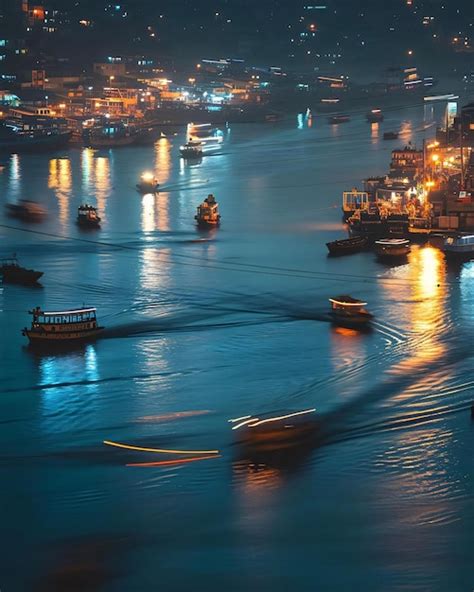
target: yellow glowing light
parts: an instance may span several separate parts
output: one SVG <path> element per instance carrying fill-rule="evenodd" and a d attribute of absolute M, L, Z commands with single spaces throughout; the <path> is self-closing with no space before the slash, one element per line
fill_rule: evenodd
<path fill-rule="evenodd" d="M 125 444 L 106 440 L 102 441 L 106 445 L 119 448 L 138 451 L 151 452 L 155 453 L 178 454 L 191 454 L 210 455 L 214 455 L 219 454 L 219 450 L 183 450 L 165 449 L 161 449 L 142 447 Z"/>
<path fill-rule="evenodd" d="M 433 181 L 427 181 L 425 184 L 426 188 L 431 188 L 435 186 L 435 182 Z"/>
<path fill-rule="evenodd" d="M 59 107 L 60 109 L 64 109 L 66 108 L 66 104 L 65 103 L 61 103 L 60 105 L 59 103 Z"/>
<path fill-rule="evenodd" d="M 147 171 L 142 174 L 141 177 L 143 181 L 150 182 L 154 180 L 154 176 L 153 173 Z"/>
<path fill-rule="evenodd" d="M 432 157 L 431 156 L 433 162 L 438 162 L 439 159 L 439 155 L 437 154 L 433 154 Z"/>

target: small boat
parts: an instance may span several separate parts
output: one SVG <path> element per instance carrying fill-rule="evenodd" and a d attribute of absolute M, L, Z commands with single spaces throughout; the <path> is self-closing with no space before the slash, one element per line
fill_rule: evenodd
<path fill-rule="evenodd" d="M 368 245 L 368 241 L 367 237 L 361 236 L 345 239 L 341 239 L 326 243 L 330 255 L 334 256 L 338 255 L 342 255 L 356 253 L 361 251 Z"/>
<path fill-rule="evenodd" d="M 442 249 L 447 258 L 459 260 L 467 260 L 474 259 L 474 235 L 456 235 L 458 236 L 449 237 L 445 239 Z"/>
<path fill-rule="evenodd" d="M 261 452 L 269 452 L 291 448 L 306 443 L 317 434 L 318 421 L 315 408 L 301 411 L 285 411 L 246 416 L 230 420 L 229 423 L 233 424 L 232 429 L 235 433 L 237 442 L 241 447 Z"/>
<path fill-rule="evenodd" d="M 44 273 L 30 269 L 27 269 L 20 266 L 16 257 L 14 257 L 0 260 L 0 273 L 5 283 L 11 283 L 27 285 L 35 285 L 37 282 Z"/>
<path fill-rule="evenodd" d="M 137 191 L 143 194 L 154 193 L 158 192 L 159 184 L 157 180 L 152 173 L 148 172 L 144 172 L 140 178 L 140 182 L 136 185 Z"/>
<path fill-rule="evenodd" d="M 27 200 L 19 200 L 19 204 L 6 204 L 7 215 L 27 222 L 41 222 L 46 215 L 46 211 L 43 206 L 42 206 L 36 202 Z"/>
<path fill-rule="evenodd" d="M 204 200 L 197 208 L 197 214 L 195 215 L 195 219 L 199 227 L 214 227 L 220 224 L 220 215 L 218 212 L 218 205 L 213 194 L 209 194 Z"/>
<path fill-rule="evenodd" d="M 390 239 L 384 239 L 376 240 L 374 244 L 374 250 L 378 258 L 386 260 L 398 259 L 406 257 L 410 252 L 410 241 L 406 239 L 396 238 L 392 238 Z"/>
<path fill-rule="evenodd" d="M 384 120 L 384 116 L 380 108 L 374 108 L 369 111 L 366 116 L 368 122 L 371 123 L 378 123 L 383 121 Z"/>
<path fill-rule="evenodd" d="M 81 342 L 93 340 L 105 329 L 97 324 L 96 308 L 83 308 L 64 311 L 50 312 L 43 312 L 39 306 L 29 312 L 33 317 L 30 329 L 26 328 L 22 329 L 22 335 L 27 336 L 31 344 L 40 345 L 56 345 Z"/>
<path fill-rule="evenodd" d="M 203 146 L 202 142 L 198 141 L 189 141 L 184 145 L 180 147 L 180 153 L 181 157 L 188 159 L 195 158 L 200 158 L 203 154 Z"/>
<path fill-rule="evenodd" d="M 394 131 L 386 131 L 388 132 L 384 132 L 383 137 L 384 140 L 394 140 L 399 138 L 399 133 Z"/>
<path fill-rule="evenodd" d="M 363 328 L 368 326 L 373 319 L 373 315 L 364 308 L 367 303 L 347 295 L 342 295 L 328 299 L 331 303 L 331 308 L 330 315 L 334 323 L 340 326 L 351 328 Z"/>
<path fill-rule="evenodd" d="M 345 123 L 350 121 L 350 117 L 346 115 L 335 115 L 328 118 L 329 123 L 332 124 L 338 124 Z"/>
<path fill-rule="evenodd" d="M 82 227 L 95 228 L 99 228 L 101 220 L 97 213 L 97 208 L 94 207 L 88 204 L 83 204 L 78 209 L 77 224 Z"/>

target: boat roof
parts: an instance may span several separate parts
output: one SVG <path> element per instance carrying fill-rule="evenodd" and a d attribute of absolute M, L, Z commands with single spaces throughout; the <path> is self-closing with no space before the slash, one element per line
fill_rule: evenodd
<path fill-rule="evenodd" d="M 391 246 L 398 246 L 405 245 L 409 244 L 410 241 L 407 239 L 397 238 L 393 238 L 391 239 L 382 239 L 375 241 L 375 244 Z"/>
<path fill-rule="evenodd" d="M 56 316 L 72 314 L 76 314 L 92 312 L 96 312 L 97 308 L 81 308 L 79 309 L 68 310 L 62 311 L 48 311 L 48 312 L 36 309 L 33 311 L 44 316 Z"/>
<path fill-rule="evenodd" d="M 340 295 L 329 299 L 330 302 L 337 304 L 351 306 L 363 306 L 367 305 L 367 302 L 354 298 L 348 295 Z"/>

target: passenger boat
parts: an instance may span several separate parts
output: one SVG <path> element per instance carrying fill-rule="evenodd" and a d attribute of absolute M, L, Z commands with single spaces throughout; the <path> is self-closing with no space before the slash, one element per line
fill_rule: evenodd
<path fill-rule="evenodd" d="M 443 245 L 443 251 L 448 259 L 467 260 L 474 259 L 474 235 L 458 235 L 456 236 L 446 238 Z"/>
<path fill-rule="evenodd" d="M 405 258 L 410 252 L 410 241 L 406 239 L 394 238 L 382 239 L 375 241 L 374 248 L 376 254 L 378 258 L 387 260 Z"/>
<path fill-rule="evenodd" d="M 381 122 L 384 120 L 384 116 L 380 108 L 374 108 L 369 111 L 366 116 L 368 122 L 371 123 L 376 123 Z"/>
<path fill-rule="evenodd" d="M 246 416 L 230 420 L 238 444 L 247 449 L 262 452 L 269 452 L 291 448 L 306 443 L 316 435 L 318 424 L 316 411 L 314 408 L 300 411 L 285 411 Z"/>
<path fill-rule="evenodd" d="M 366 210 L 358 210 L 348 219 L 349 231 L 351 236 L 366 236 L 370 241 L 381 237 L 384 233 L 384 225 L 378 208 L 371 208 Z"/>
<path fill-rule="evenodd" d="M 369 194 L 365 191 L 358 191 L 356 187 L 351 191 L 343 192 L 343 202 L 342 209 L 344 221 L 346 221 L 358 210 L 367 210 L 369 207 Z"/>
<path fill-rule="evenodd" d="M 220 224 L 220 215 L 218 212 L 218 205 L 213 194 L 209 194 L 204 200 L 197 208 L 197 214 L 195 215 L 195 219 L 199 227 L 214 227 Z"/>
<path fill-rule="evenodd" d="M 36 202 L 27 200 L 19 200 L 19 204 L 6 204 L 7 215 L 27 222 L 41 222 L 46 215 L 46 210 L 41 205 Z"/>
<path fill-rule="evenodd" d="M 338 124 L 345 123 L 350 121 L 350 117 L 346 115 L 334 115 L 328 118 L 329 123 L 332 124 Z"/>
<path fill-rule="evenodd" d="M 98 325 L 96 314 L 96 308 L 82 308 L 65 311 L 49 312 L 43 312 L 39 306 L 29 312 L 33 317 L 30 329 L 24 327 L 22 334 L 28 338 L 31 344 L 40 345 L 48 345 L 73 343 L 94 340 L 105 328 Z"/>
<path fill-rule="evenodd" d="M 359 252 L 365 248 L 368 244 L 368 239 L 363 236 L 358 237 L 354 237 L 346 239 L 341 239 L 326 243 L 330 255 L 334 256 L 350 254 Z"/>
<path fill-rule="evenodd" d="M 3 259 L 0 262 L 0 273 L 5 283 L 11 283 L 27 285 L 35 285 L 37 282 L 44 273 L 30 269 L 24 268 L 20 266 L 16 257 L 11 258 Z"/>
<path fill-rule="evenodd" d="M 79 226 L 91 228 L 99 228 L 101 220 L 97 213 L 97 208 L 94 207 L 88 204 L 83 204 L 78 209 L 77 223 Z"/>
<path fill-rule="evenodd" d="M 159 188 L 159 184 L 157 180 L 151 172 L 144 172 L 140 178 L 140 182 L 136 185 L 137 191 L 143 194 L 154 193 L 158 192 Z"/>
<path fill-rule="evenodd" d="M 396 212 L 390 212 L 385 219 L 385 224 L 388 236 L 400 238 L 408 236 L 409 226 L 409 218 L 408 214 L 404 213 Z"/>
<path fill-rule="evenodd" d="M 203 154 L 203 146 L 202 142 L 198 141 L 190 141 L 180 147 L 180 155 L 184 158 L 188 159 L 193 158 L 200 158 Z"/>
<path fill-rule="evenodd" d="M 331 308 L 330 315 L 333 322 L 334 323 L 340 326 L 351 328 L 364 328 L 368 326 L 373 319 L 373 315 L 364 308 L 367 304 L 367 303 L 347 295 L 342 295 L 328 299 L 331 303 Z"/>
<path fill-rule="evenodd" d="M 394 140 L 399 138 L 399 133 L 394 131 L 386 131 L 388 132 L 384 132 L 383 137 L 384 140 Z"/>

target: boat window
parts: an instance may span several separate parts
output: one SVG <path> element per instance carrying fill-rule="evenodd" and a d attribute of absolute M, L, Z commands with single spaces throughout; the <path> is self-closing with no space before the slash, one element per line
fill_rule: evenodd
<path fill-rule="evenodd" d="M 72 315 L 72 322 L 77 322 L 77 315 Z"/>

